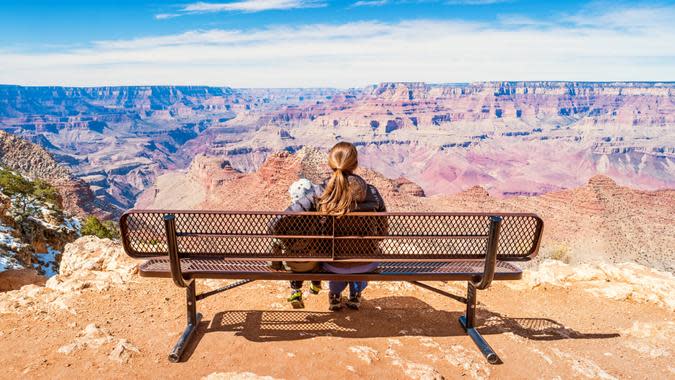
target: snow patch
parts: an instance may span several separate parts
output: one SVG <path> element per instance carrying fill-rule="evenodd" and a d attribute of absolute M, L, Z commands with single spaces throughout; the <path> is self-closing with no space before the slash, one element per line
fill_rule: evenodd
<path fill-rule="evenodd" d="M 0 232 L 0 246 L 4 247 L 13 251 L 17 251 L 22 249 L 28 246 L 28 244 L 23 243 L 21 240 L 12 235 L 9 231 L 15 231 L 7 226 L 2 226 L 9 230 L 8 232 Z"/>
<path fill-rule="evenodd" d="M 17 260 L 12 256 L 0 256 L 0 272 L 2 272 L 8 270 L 15 270 L 24 269 L 24 268 L 18 260 Z"/>
<path fill-rule="evenodd" d="M 56 250 L 49 246 L 47 246 L 48 253 L 37 253 L 33 255 L 37 259 L 38 263 L 32 265 L 34 268 L 38 269 L 40 273 L 44 274 L 45 277 L 50 278 L 54 276 L 58 273 L 58 269 L 59 265 L 58 258 L 61 254 L 61 251 Z"/>

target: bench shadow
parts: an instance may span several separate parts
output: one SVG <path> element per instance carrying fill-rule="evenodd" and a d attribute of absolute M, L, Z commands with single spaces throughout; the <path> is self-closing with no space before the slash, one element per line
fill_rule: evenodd
<path fill-rule="evenodd" d="M 199 326 L 191 343 L 187 348 L 184 357 L 188 359 L 204 335 L 216 332 L 230 332 L 254 342 L 294 341 L 324 336 L 331 336 L 345 338 L 360 338 L 417 336 L 440 337 L 467 335 L 457 321 L 464 311 L 450 311 L 438 310 L 414 297 L 390 296 L 375 299 L 365 300 L 360 311 L 345 310 L 338 312 L 328 312 L 296 310 L 245 310 L 217 312 L 211 321 L 203 321 Z M 605 339 L 619 337 L 619 333 L 583 333 L 570 328 L 554 320 L 546 318 L 508 317 L 480 308 L 477 313 L 478 321 L 478 331 L 485 336 L 510 333 L 533 340 L 592 339 Z"/>
<path fill-rule="evenodd" d="M 483 310 L 478 312 L 479 322 L 478 330 L 484 335 L 492 335 L 505 333 L 509 332 L 522 337 L 533 340 L 542 341 L 570 339 L 604 339 L 621 337 L 619 333 L 583 333 L 567 327 L 557 321 L 547 318 L 534 318 L 506 317 L 498 313 Z"/>

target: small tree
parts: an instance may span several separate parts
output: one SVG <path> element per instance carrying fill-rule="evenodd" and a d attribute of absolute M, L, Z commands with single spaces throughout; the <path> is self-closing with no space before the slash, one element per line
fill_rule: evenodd
<path fill-rule="evenodd" d="M 45 181 L 40 179 L 36 179 L 38 180 L 33 181 L 33 189 L 32 194 L 38 199 L 44 202 L 50 203 L 60 208 L 61 206 L 61 198 L 58 192 L 52 185 Z"/>
<path fill-rule="evenodd" d="M 99 219 L 94 216 L 88 216 L 85 220 L 83 224 L 81 229 L 81 233 L 84 237 L 86 235 L 91 235 L 96 236 L 100 238 L 106 238 L 110 239 L 114 238 L 113 234 Z"/>
<path fill-rule="evenodd" d="M 33 189 L 33 184 L 28 180 L 23 177 L 5 169 L 0 169 L 0 185 L 6 195 L 28 194 L 32 193 Z"/>
<path fill-rule="evenodd" d="M 28 208 L 29 202 L 28 195 L 32 194 L 34 187 L 33 183 L 23 177 L 3 168 L 4 169 L 0 169 L 0 186 L 6 195 L 15 197 L 19 203 L 21 208 L 21 214 L 25 216 L 28 212 Z"/>
<path fill-rule="evenodd" d="M 108 220 L 109 221 L 105 221 L 102 223 L 103 225 L 109 233 L 111 237 L 111 238 L 116 239 L 122 238 L 119 230 L 119 226 L 115 222 Z"/>

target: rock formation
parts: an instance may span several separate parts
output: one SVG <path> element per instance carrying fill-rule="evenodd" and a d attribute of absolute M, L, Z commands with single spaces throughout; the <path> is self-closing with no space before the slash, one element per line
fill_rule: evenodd
<path fill-rule="evenodd" d="M 31 284 L 23 286 L 20 290 L 14 290 L 0 293 L 0 314 L 14 312 L 24 313 L 30 310 L 38 312 L 53 310 L 64 310 L 76 315 L 72 301 L 80 292 L 89 289 L 102 291 L 115 287 L 123 286 L 132 280 L 137 271 L 137 264 L 125 254 L 119 242 L 114 242 L 108 239 L 102 239 L 92 236 L 86 236 L 66 245 L 60 264 L 59 273 L 47 280 L 44 287 Z"/>
<path fill-rule="evenodd" d="M 109 205 L 96 198 L 86 182 L 75 177 L 65 165 L 57 162 L 44 148 L 11 134 L 0 130 L 0 165 L 17 172 L 31 179 L 38 179 L 45 180 L 57 189 L 61 196 L 63 209 L 79 216 L 94 215 L 105 218 L 113 217 Z"/>
<path fill-rule="evenodd" d="M 517 196 L 504 199 L 493 196 L 485 189 L 477 185 L 458 194 L 425 196 L 423 190 L 415 183 L 403 178 L 392 180 L 373 170 L 360 168 L 357 173 L 380 189 L 390 211 L 511 212 L 534 212 L 543 217 L 546 225 L 541 253 L 544 258 L 553 256 L 574 263 L 601 261 L 620 263 L 628 260 L 659 269 L 674 271 L 675 251 L 663 247 L 675 247 L 675 235 L 666 233 L 675 226 L 671 216 L 675 211 L 675 190 L 643 191 L 621 186 L 607 176 L 597 175 L 590 178 L 586 185 L 573 189 L 553 191 L 540 196 Z M 159 177 L 156 185 L 145 192 L 137 207 L 148 208 L 222 209 L 229 210 L 283 210 L 290 203 L 286 188 L 301 176 L 320 184 L 331 173 L 326 164 L 326 153 L 320 149 L 306 147 L 294 154 L 284 152 L 270 155 L 257 172 L 241 173 L 234 170 L 221 158 L 199 157 L 187 172 L 172 172 Z"/>
<path fill-rule="evenodd" d="M 390 178 L 405 177 L 421 186 L 426 195 L 456 193 L 479 184 L 496 197 L 532 195 L 579 186 L 595 174 L 606 174 L 622 185 L 650 190 L 674 187 L 674 85 L 670 83 L 541 82 L 495 82 L 435 85 L 420 83 L 383 83 L 359 89 L 242 89 L 176 86 L 75 88 L 0 86 L 0 128 L 25 137 L 45 147 L 92 187 L 95 196 L 114 205 L 117 212 L 132 207 L 141 193 L 154 184 L 157 176 L 173 170 L 188 168 L 193 158 L 201 154 L 226 159 L 236 171 L 255 172 L 270 154 L 283 150 L 294 152 L 307 145 L 326 148 L 343 139 L 358 144 L 363 165 Z"/>
<path fill-rule="evenodd" d="M 288 206 L 289 200 L 287 190 L 291 183 L 300 178 L 306 178 L 316 183 L 321 183 L 327 179 L 331 172 L 326 163 L 326 152 L 315 148 L 305 147 L 295 153 L 281 152 L 270 155 L 257 171 L 252 173 L 241 173 L 232 168 L 226 159 L 197 156 L 187 172 L 172 172 L 158 177 L 156 184 L 141 195 L 137 207 L 155 209 L 167 208 L 204 209 L 241 209 L 264 210 L 282 210 Z M 391 180 L 372 170 L 360 168 L 357 173 L 376 186 L 392 205 L 425 196 L 424 192 L 419 186 L 404 178 Z M 259 202 L 259 199 L 266 199 L 266 202 Z"/>

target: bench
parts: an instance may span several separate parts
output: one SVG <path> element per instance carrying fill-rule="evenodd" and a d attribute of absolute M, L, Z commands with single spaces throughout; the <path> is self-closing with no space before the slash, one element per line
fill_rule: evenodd
<path fill-rule="evenodd" d="M 465 302 L 467 312 L 458 321 L 490 363 L 499 363 L 500 359 L 476 329 L 476 291 L 488 288 L 493 281 L 522 279 L 522 271 L 514 262 L 530 260 L 539 250 L 544 221 L 536 215 L 521 213 L 351 213 L 341 217 L 326 216 L 315 213 L 204 211 L 130 210 L 121 217 L 120 225 L 125 252 L 131 257 L 146 259 L 139 267 L 140 275 L 146 277 L 171 278 L 176 285 L 186 289 L 187 326 L 168 357 L 171 362 L 178 362 L 203 316 L 196 309 L 197 301 L 257 280 L 407 281 L 423 288 Z M 268 265 L 271 261 L 334 261 L 379 262 L 379 270 L 364 274 L 335 274 L 326 272 L 294 273 Z M 467 281 L 468 289 L 466 299 L 449 293 L 419 281 Z M 239 279 L 220 289 L 196 294 L 195 279 Z"/>

